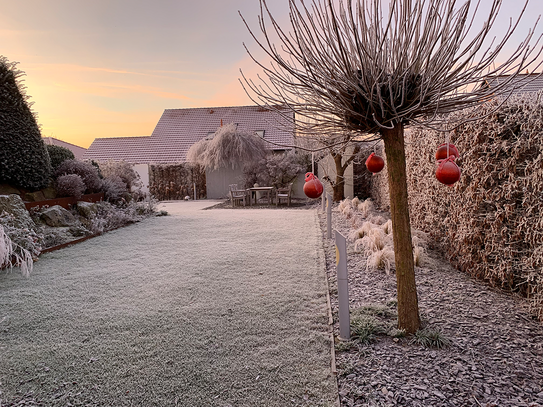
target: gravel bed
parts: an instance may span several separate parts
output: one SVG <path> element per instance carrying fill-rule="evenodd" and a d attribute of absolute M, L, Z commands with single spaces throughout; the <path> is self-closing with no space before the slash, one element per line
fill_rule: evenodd
<path fill-rule="evenodd" d="M 519 296 L 494 289 L 452 268 L 440 253 L 427 249 L 427 257 L 422 267 L 416 269 L 416 276 L 420 313 L 424 327 L 437 331 L 451 343 L 443 348 L 426 348 L 413 342 L 413 337 L 395 338 L 381 334 L 365 345 L 356 341 L 350 343 L 336 343 L 336 358 L 341 406 L 439 406 L 530 407 L 543 406 L 543 326 L 528 311 L 526 301 Z M 396 297 L 396 279 L 393 271 L 389 276 L 383 271 L 366 271 L 366 257 L 354 251 L 354 243 L 348 242 L 349 289 L 351 313 L 359 307 L 370 305 L 385 306 Z M 338 308 L 334 240 L 326 238 L 326 215 L 318 211 L 323 235 L 336 339 L 339 332 L 337 317 Z M 347 236 L 353 227 L 353 221 L 339 212 L 337 206 L 333 209 L 333 229 Z"/>

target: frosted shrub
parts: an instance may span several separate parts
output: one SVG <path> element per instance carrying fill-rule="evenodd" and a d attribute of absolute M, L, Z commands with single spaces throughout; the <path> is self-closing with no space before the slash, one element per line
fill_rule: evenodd
<path fill-rule="evenodd" d="M 78 199 L 82 196 L 86 189 L 86 187 L 82 179 L 79 175 L 75 174 L 66 174 L 58 177 L 56 181 L 56 188 L 58 196 L 63 197 L 74 197 Z"/>
<path fill-rule="evenodd" d="M 100 169 L 102 174 L 105 179 L 115 177 L 119 177 L 125 185 L 127 191 L 137 190 L 141 190 L 142 185 L 141 179 L 138 173 L 133 169 L 133 165 L 123 160 L 119 161 L 113 161 L 111 160 L 100 164 Z"/>
<path fill-rule="evenodd" d="M 63 175 L 75 174 L 80 176 L 86 186 L 85 192 L 90 193 L 99 192 L 101 185 L 101 180 L 99 177 L 98 170 L 90 163 L 77 160 L 64 160 L 58 167 L 55 172 L 55 176 L 59 177 Z"/>
<path fill-rule="evenodd" d="M 102 180 L 102 190 L 104 193 L 105 199 L 110 202 L 119 202 L 128 191 L 126 184 L 120 177 L 116 175 L 111 176 L 107 177 Z"/>

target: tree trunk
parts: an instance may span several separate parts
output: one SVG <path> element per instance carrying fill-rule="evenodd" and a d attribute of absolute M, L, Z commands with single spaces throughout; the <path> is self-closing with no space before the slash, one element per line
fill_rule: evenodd
<path fill-rule="evenodd" d="M 342 163 L 343 155 L 337 154 L 333 156 L 335 164 L 336 170 L 336 180 L 333 186 L 333 201 L 336 202 L 340 201 L 344 199 L 344 191 L 345 183 L 344 174 L 345 170 Z"/>
<path fill-rule="evenodd" d="M 405 329 L 407 333 L 415 333 L 420 327 L 420 322 L 414 268 L 414 262 L 409 214 L 407 182 L 405 148 L 404 143 L 404 130 L 402 124 L 396 124 L 393 129 L 382 129 L 381 134 L 384 141 L 388 172 L 388 177 L 390 200 L 390 208 L 393 230 L 393 237 L 396 269 L 398 310 L 398 329 Z"/>

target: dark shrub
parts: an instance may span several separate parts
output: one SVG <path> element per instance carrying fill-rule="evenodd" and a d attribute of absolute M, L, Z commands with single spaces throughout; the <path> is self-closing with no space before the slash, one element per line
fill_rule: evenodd
<path fill-rule="evenodd" d="M 5 57 L 0 56 L 0 183 L 6 183 L 16 187 L 20 187 L 32 190 L 36 190 L 47 186 L 51 171 L 50 160 L 37 123 L 24 93 L 24 88 L 20 83 L 20 78 L 24 73 L 15 68 L 16 63 L 9 63 Z"/>
<path fill-rule="evenodd" d="M 100 192 L 102 182 L 99 177 L 97 169 L 90 163 L 73 159 L 75 160 L 64 160 L 55 171 L 55 176 L 59 177 L 60 176 L 70 174 L 76 174 L 80 176 L 86 187 L 86 193 Z"/>
<path fill-rule="evenodd" d="M 85 191 L 85 185 L 82 179 L 79 175 L 75 174 L 68 174 L 57 177 L 56 186 L 58 196 L 64 197 L 68 197 L 72 196 L 78 199 L 82 196 Z"/>
<path fill-rule="evenodd" d="M 46 145 L 47 150 L 50 158 L 52 170 L 55 171 L 63 161 L 71 159 L 76 159 L 72 151 L 66 148 L 60 146 L 52 145 Z"/>

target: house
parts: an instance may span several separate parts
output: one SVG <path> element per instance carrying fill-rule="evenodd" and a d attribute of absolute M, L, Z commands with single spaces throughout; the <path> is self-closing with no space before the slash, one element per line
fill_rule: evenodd
<path fill-rule="evenodd" d="M 86 149 L 70 143 L 51 137 L 42 137 L 42 140 L 43 138 L 45 144 L 50 145 L 54 145 L 62 147 L 69 149 L 73 153 L 75 158 L 78 159 L 82 159 L 83 155 L 86 151 Z"/>
<path fill-rule="evenodd" d="M 135 169 L 142 178 L 144 185 L 149 185 L 148 165 L 185 163 L 187 150 L 195 143 L 215 133 L 222 123 L 236 123 L 239 129 L 256 133 L 268 142 L 268 148 L 273 151 L 283 151 L 293 146 L 294 134 L 291 121 L 283 116 L 293 117 L 293 113 L 286 109 L 280 113 L 257 106 L 168 109 L 164 111 L 151 136 L 139 137 L 96 138 L 82 157 L 97 161 L 122 160 L 135 164 Z M 216 171 L 206 171 L 206 189 L 208 198 L 221 198 L 227 196 L 228 185 L 240 182 L 241 169 L 222 168 Z"/>
<path fill-rule="evenodd" d="M 543 75 L 540 73 L 533 73 L 531 74 L 527 73 L 518 75 L 513 79 L 511 80 L 509 75 L 498 75 L 485 80 L 481 85 L 481 88 L 488 89 L 496 88 L 499 86 L 504 86 L 500 90 L 500 94 L 504 95 L 537 92 L 543 90 Z"/>

